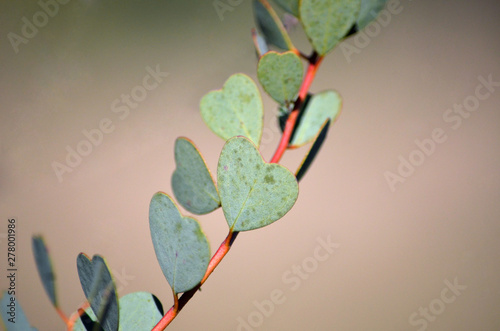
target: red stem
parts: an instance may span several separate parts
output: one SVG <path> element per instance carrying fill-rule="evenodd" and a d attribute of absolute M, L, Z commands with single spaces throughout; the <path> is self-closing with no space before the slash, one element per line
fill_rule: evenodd
<path fill-rule="evenodd" d="M 288 147 L 290 139 L 292 135 L 299 113 L 302 102 L 305 100 L 311 84 L 314 78 L 318 68 L 321 62 L 322 62 L 323 56 L 318 56 L 314 53 L 309 60 L 310 61 L 305 78 L 304 79 L 300 88 L 298 97 L 295 103 L 294 108 L 288 117 L 282 137 L 277 149 L 270 162 L 271 163 L 278 163 L 284 153 Z"/>
<path fill-rule="evenodd" d="M 201 287 L 228 252 L 238 233 L 231 230 L 227 236 L 211 259 L 206 272 L 203 278 L 197 286 L 190 290 L 182 294 L 180 298 L 174 295 L 175 302 L 173 307 L 167 312 L 151 331 L 162 331 L 168 326 L 186 304 Z M 299 91 L 298 97 L 294 105 L 294 108 L 288 117 L 280 143 L 270 163 L 278 163 L 287 148 L 296 123 L 301 105 L 305 98 L 319 66 L 324 56 L 318 56 L 317 53 L 314 53 L 308 58 L 309 64 L 306 74 Z"/>
<path fill-rule="evenodd" d="M 231 246 L 238 233 L 231 230 L 227 236 L 211 259 L 204 277 L 198 285 L 194 288 L 182 294 L 181 296 L 170 309 L 162 318 L 152 330 L 153 331 L 157 331 L 164 330 L 172 321 L 177 315 L 180 311 L 185 305 L 194 295 L 201 287 L 206 280 L 215 269 L 227 253 Z M 173 297 L 176 299 L 176 296 Z"/>

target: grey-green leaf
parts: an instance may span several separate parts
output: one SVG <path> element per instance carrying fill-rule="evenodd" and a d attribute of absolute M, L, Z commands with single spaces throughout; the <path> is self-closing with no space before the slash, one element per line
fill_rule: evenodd
<path fill-rule="evenodd" d="M 304 29 L 314 48 L 319 54 L 323 56 L 330 52 L 347 33 L 355 23 L 360 11 L 361 0 L 301 0 L 299 8 L 300 16 Z"/>
<path fill-rule="evenodd" d="M 361 0 L 361 5 L 359 15 L 357 19 L 357 27 L 358 31 L 363 29 L 372 21 L 377 17 L 379 13 L 384 7 L 387 1 L 388 0 Z"/>
<path fill-rule="evenodd" d="M 333 123 L 341 112 L 342 100 L 340 96 L 336 91 L 330 90 L 313 95 L 307 106 L 304 110 L 301 121 L 293 137 L 293 141 L 289 145 L 293 147 L 299 147 L 312 141 L 313 141 L 318 134 L 327 119 L 330 119 Z"/>
<path fill-rule="evenodd" d="M 155 296 L 147 292 L 134 292 L 121 297 L 119 301 L 120 309 L 120 320 L 119 331 L 149 331 L 155 326 L 162 317 L 163 314 L 161 310 L 157 305 L 159 302 Z M 74 331 L 86 331 L 85 327 L 80 319 L 78 319 L 74 326 Z M 85 311 L 93 321 L 96 321 L 96 317 L 90 308 Z"/>
<path fill-rule="evenodd" d="M 258 78 L 264 89 L 274 100 L 283 105 L 292 101 L 295 100 L 301 85 L 303 77 L 303 67 L 300 58 L 294 53 L 290 51 L 281 54 L 270 51 L 260 58 L 257 71 Z"/>
<path fill-rule="evenodd" d="M 183 217 L 172 199 L 166 194 L 162 192 L 158 192 L 153 197 L 150 204 L 149 213 L 150 230 L 153 244 L 158 261 L 162 270 L 174 293 L 179 293 L 187 291 L 195 287 L 202 279 L 207 269 L 210 258 L 210 249 L 208 241 L 206 237 L 202 231 L 198 221 L 190 217 Z"/>
<path fill-rule="evenodd" d="M 245 136 L 250 139 L 257 145 L 259 145 L 263 129 L 263 106 L 261 97 L 258 88 L 251 78 L 243 74 L 239 73 L 231 76 L 225 83 L 222 90 L 212 91 L 207 94 L 201 99 L 200 106 L 203 119 L 209 128 L 220 137 L 226 140 L 234 136 L 241 135 Z"/>
<path fill-rule="evenodd" d="M 116 290 L 116 286 L 112 277 L 108 266 L 104 258 L 98 255 L 93 256 L 92 261 L 85 253 L 80 253 L 77 258 L 77 265 L 78 273 L 83 291 L 95 315 L 98 316 L 99 322 L 106 331 L 116 331 L 119 327 L 119 311 L 118 298 Z"/>
<path fill-rule="evenodd" d="M 296 173 L 297 182 L 301 180 L 311 165 L 320 150 L 322 145 L 326 138 L 328 130 L 331 120 L 327 119 L 323 125 L 313 143 L 309 151 L 304 158 Z"/>
<path fill-rule="evenodd" d="M 37 328 L 31 327 L 23 310 L 16 297 L 11 295 L 4 291 L 2 297 L 0 301 L 1 307 L 1 312 L 0 312 L 4 326 L 6 331 L 37 331 Z"/>
<path fill-rule="evenodd" d="M 279 5 L 285 10 L 289 13 L 295 16 L 295 17 L 299 17 L 299 0 L 275 0 L 275 2 Z"/>
<path fill-rule="evenodd" d="M 281 165 L 273 163 L 266 163 L 253 143 L 244 137 L 234 137 L 226 142 L 219 159 L 217 174 L 219 191 L 223 210 L 229 228 L 235 231 L 246 231 L 264 227 L 283 217 L 293 206 L 298 196 L 298 184 L 294 175 L 287 169 Z"/>
<path fill-rule="evenodd" d="M 266 42 L 284 50 L 289 50 L 294 49 L 294 47 L 283 24 L 276 13 L 267 0 L 253 0 L 254 13 L 257 25 L 264 36 Z"/>
<path fill-rule="evenodd" d="M 186 138 L 181 137 L 176 140 L 175 147 L 175 153 L 176 169 L 172 175 L 172 188 L 177 201 L 187 210 L 196 214 L 206 214 L 220 207 L 220 199 L 212 177 L 203 158 L 193 142 Z"/>
<path fill-rule="evenodd" d="M 50 257 L 46 246 L 44 240 L 41 236 L 32 236 L 32 249 L 36 264 L 39 275 L 45 290 L 48 296 L 54 307 L 58 307 L 55 284 L 55 275 Z"/>
<path fill-rule="evenodd" d="M 265 40 L 254 27 L 251 30 L 252 37 L 257 55 L 259 59 L 263 54 L 264 54 L 269 51 L 268 46 Z"/>

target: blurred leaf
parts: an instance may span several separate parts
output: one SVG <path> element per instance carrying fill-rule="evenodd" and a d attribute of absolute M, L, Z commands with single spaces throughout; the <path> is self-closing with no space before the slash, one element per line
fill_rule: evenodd
<path fill-rule="evenodd" d="M 87 299 L 95 315 L 99 317 L 99 321 L 105 331 L 113 331 L 118 330 L 119 324 L 119 307 L 115 284 L 113 280 L 107 264 L 103 257 L 95 254 L 91 260 L 85 253 L 80 253 L 77 258 L 77 268 L 82 288 Z"/>
<path fill-rule="evenodd" d="M 278 16 L 267 0 L 253 0 L 254 15 L 258 28 L 262 33 L 266 42 L 284 50 L 290 50 L 295 48 L 293 45 L 283 24 Z"/>
<path fill-rule="evenodd" d="M 379 13 L 385 6 L 387 0 L 361 0 L 361 5 L 359 15 L 357 19 L 356 26 L 357 24 L 357 30 L 359 31 L 363 29 L 371 22 L 376 19 Z"/>
<path fill-rule="evenodd" d="M 203 97 L 200 103 L 201 112 L 203 119 L 209 128 L 220 137 L 226 140 L 234 136 L 241 135 L 245 136 L 252 140 L 258 146 L 262 135 L 263 125 L 263 106 L 261 97 L 258 88 L 250 77 L 240 73 L 232 75 L 225 83 L 222 89 L 210 92 Z"/>
<path fill-rule="evenodd" d="M 58 308 L 55 285 L 55 275 L 49 254 L 43 238 L 44 237 L 38 236 L 32 236 L 32 248 L 38 272 L 43 285 L 46 292 L 54 307 Z"/>
<path fill-rule="evenodd" d="M 150 293 L 144 292 L 134 292 L 124 296 L 119 300 L 120 310 L 120 322 L 119 331 L 149 331 L 156 325 L 163 315 L 163 309 L 157 298 Z M 82 318 L 78 319 L 74 326 L 74 331 L 87 331 L 86 324 L 93 328 L 96 318 L 91 308 L 88 308 Z M 82 322 L 83 318 L 88 320 L 86 322 Z"/>
<path fill-rule="evenodd" d="M 295 16 L 295 17 L 299 17 L 299 0 L 275 0 L 276 3 L 286 11 L 291 14 Z"/>
<path fill-rule="evenodd" d="M 158 307 L 159 300 L 152 294 L 145 292 L 134 292 L 126 295 L 120 299 L 120 317 L 121 315 L 120 325 L 123 325 L 123 330 L 151 330 L 163 316 L 163 309 Z"/>
<path fill-rule="evenodd" d="M 315 139 L 307 155 L 306 155 L 296 173 L 297 182 L 301 180 L 307 171 L 314 160 L 321 147 L 323 143 L 326 138 L 331 119 L 327 119 L 323 125 L 319 133 Z"/>
<path fill-rule="evenodd" d="M 4 326 L 6 331 L 37 331 L 37 328 L 31 327 L 21 306 L 17 300 L 18 299 L 14 296 L 9 295 L 5 290 L 0 301 L 1 308 L 1 312 L 0 312 Z"/>
<path fill-rule="evenodd" d="M 258 78 L 264 89 L 274 100 L 281 104 L 289 103 L 295 99 L 299 91 L 303 77 L 303 66 L 299 57 L 293 52 L 278 53 L 270 51 L 260 58 L 257 71 Z"/>
<path fill-rule="evenodd" d="M 278 164 L 270 164 L 266 163 L 254 145 L 247 139 L 243 137 L 235 137 L 227 141 L 220 155 L 217 172 L 218 176 L 218 185 L 224 214 L 230 229 L 234 231 L 244 231 L 251 230 L 266 226 L 283 217 L 293 206 L 298 196 L 298 185 L 294 175 L 286 168 Z"/>
<path fill-rule="evenodd" d="M 187 210 L 196 214 L 206 214 L 220 207 L 220 199 L 215 184 L 203 158 L 200 153 L 191 141 L 186 138 L 177 138 L 175 145 L 175 158 L 177 167 L 173 174 L 171 183 L 174 194 L 181 205 Z"/>
<path fill-rule="evenodd" d="M 195 287 L 202 279 L 207 269 L 210 258 L 210 247 L 206 237 L 202 231 L 199 224 L 195 219 L 188 217 L 183 217 L 180 213 L 177 207 L 171 198 L 163 192 L 158 192 L 153 197 L 150 204 L 149 213 L 150 228 L 153 243 L 156 255 L 161 268 L 174 293 L 179 293 L 187 291 Z"/>
<path fill-rule="evenodd" d="M 290 143 L 290 147 L 299 147 L 312 141 L 313 141 L 318 134 L 324 124 L 326 119 L 336 120 L 341 111 L 342 101 L 340 95 L 335 91 L 329 90 L 313 95 L 303 111 L 302 118 Z"/>
<path fill-rule="evenodd" d="M 254 27 L 253 29 L 252 27 L 251 31 L 254 44 L 258 57 L 259 58 L 267 52 L 269 51 L 268 46 L 265 40 Z"/>
<path fill-rule="evenodd" d="M 301 20 L 305 31 L 313 46 L 317 53 L 323 56 L 330 52 L 347 33 L 355 23 L 360 11 L 361 0 L 301 0 L 299 9 Z"/>

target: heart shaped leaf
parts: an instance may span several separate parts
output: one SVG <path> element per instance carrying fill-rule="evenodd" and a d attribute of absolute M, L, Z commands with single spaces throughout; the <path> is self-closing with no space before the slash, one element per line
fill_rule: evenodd
<path fill-rule="evenodd" d="M 195 287 L 202 279 L 207 269 L 210 258 L 210 248 L 206 237 L 202 231 L 198 221 L 192 218 L 182 216 L 172 199 L 166 194 L 162 192 L 158 192 L 153 197 L 150 204 L 149 213 L 150 229 L 153 243 L 156 255 L 161 268 L 174 293 L 179 293 L 187 291 Z"/>
<path fill-rule="evenodd" d="M 45 290 L 51 301 L 54 307 L 58 308 L 58 304 L 57 299 L 55 285 L 55 275 L 50 257 L 46 246 L 44 240 L 41 236 L 32 236 L 32 248 L 39 275 Z"/>
<path fill-rule="evenodd" d="M 355 23 L 360 11 L 361 0 L 302 0 L 299 7 L 300 17 L 306 33 L 314 48 L 319 55 L 325 55 L 335 47 L 338 43 L 347 33 Z"/>
<path fill-rule="evenodd" d="M 291 50 L 295 48 L 293 45 L 283 24 L 276 13 L 267 0 L 253 0 L 253 4 L 255 19 L 258 27 L 264 36 L 266 42 L 284 50 Z"/>
<path fill-rule="evenodd" d="M 220 205 L 220 199 L 215 184 L 203 158 L 195 146 L 189 139 L 180 137 L 176 140 L 175 147 L 175 159 L 177 167 L 173 174 L 171 183 L 173 191 L 179 203 L 187 210 L 196 214 L 205 214 L 217 209 Z"/>
<path fill-rule="evenodd" d="M 0 303 L 2 308 L 0 312 L 3 322 L 6 331 L 37 331 L 37 329 L 31 326 L 21 306 L 17 300 L 15 296 L 10 295 L 4 290 Z M 0 325 L 2 325 L 1 321 Z"/>
<path fill-rule="evenodd" d="M 266 92 L 276 101 L 281 104 L 286 104 L 294 100 L 299 91 L 303 77 L 303 67 L 300 58 L 294 53 L 290 51 L 281 54 L 271 51 L 261 57 L 258 64 L 257 74 L 260 82 Z"/>
<path fill-rule="evenodd" d="M 116 331 L 119 327 L 119 312 L 118 299 L 115 285 L 107 264 L 103 257 L 95 254 L 91 260 L 85 253 L 80 253 L 77 258 L 77 268 L 82 288 L 87 299 L 95 315 L 98 316 L 100 323 L 106 331 Z"/>
<path fill-rule="evenodd" d="M 203 119 L 209 128 L 220 137 L 226 140 L 234 136 L 241 135 L 245 136 L 252 140 L 256 145 L 259 145 L 263 129 L 263 106 L 261 97 L 257 87 L 251 78 L 246 75 L 239 73 L 231 76 L 225 83 L 222 90 L 213 91 L 208 93 L 201 99 L 200 106 Z"/>
<path fill-rule="evenodd" d="M 295 16 L 295 17 L 299 17 L 299 0 L 275 0 L 276 3 L 286 11 L 291 14 Z"/>
<path fill-rule="evenodd" d="M 278 164 L 270 164 L 266 163 L 254 145 L 244 137 L 234 137 L 226 142 L 220 155 L 217 172 L 219 189 L 223 211 L 229 227 L 234 231 L 246 231 L 264 227 L 283 217 L 293 206 L 298 196 L 298 184 L 293 174 L 286 168 Z"/>
<path fill-rule="evenodd" d="M 320 131 L 327 119 L 330 119 L 333 123 L 341 112 L 342 101 L 340 95 L 335 91 L 329 90 L 313 95 L 304 110 L 299 126 L 294 134 L 292 142 L 290 144 L 291 147 L 299 147 L 312 141 L 313 141 Z"/>
<path fill-rule="evenodd" d="M 134 292 L 121 297 L 119 301 L 120 309 L 120 324 L 119 331 L 134 330 L 151 330 L 163 316 L 163 309 L 160 302 L 153 294 L 146 292 Z M 81 319 L 78 319 L 73 328 L 74 331 L 85 331 L 87 330 Z M 89 307 L 85 312 L 90 320 L 94 322 L 96 321 L 96 317 Z"/>
<path fill-rule="evenodd" d="M 363 29 L 372 21 L 376 18 L 379 13 L 384 7 L 387 1 L 388 0 L 361 0 L 361 5 L 359 15 L 357 19 L 356 26 L 357 24 L 357 30 L 359 31 Z"/>

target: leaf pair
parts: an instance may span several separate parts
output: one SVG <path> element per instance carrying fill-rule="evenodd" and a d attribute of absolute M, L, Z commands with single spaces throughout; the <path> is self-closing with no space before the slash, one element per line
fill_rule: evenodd
<path fill-rule="evenodd" d="M 135 292 L 125 295 L 119 299 L 119 326 L 118 330 L 149 330 L 153 328 L 163 316 L 163 308 L 157 297 L 147 292 Z M 90 329 L 93 330 L 96 325 L 97 318 L 92 308 L 89 307 L 76 322 L 73 329 L 75 331 L 86 331 Z"/>
<path fill-rule="evenodd" d="M 82 253 L 77 256 L 77 269 L 83 291 L 90 305 L 86 312 L 90 317 L 93 324 L 96 320 L 107 331 L 114 331 L 124 329 L 136 331 L 139 327 L 149 329 L 155 326 L 163 314 L 161 305 L 154 295 L 144 292 L 131 293 L 118 300 L 116 286 L 104 257 L 96 255 L 91 259 L 86 255 Z M 44 287 L 54 307 L 59 309 L 55 286 L 55 276 L 48 249 L 43 238 L 35 235 L 32 239 L 32 247 L 38 271 Z M 80 319 L 75 325 L 75 330 L 87 330 Z M 24 330 L 20 318 L 16 326 Z M 18 311 L 18 316 L 22 317 Z"/>
<path fill-rule="evenodd" d="M 298 185 L 294 175 L 283 166 L 276 164 L 269 164 L 265 162 L 255 146 L 249 139 L 240 136 L 228 139 L 220 155 L 217 171 L 218 194 L 227 223 L 232 232 L 247 231 L 267 226 L 285 215 L 292 207 L 298 196 Z M 210 249 L 207 238 L 202 231 L 198 221 L 190 217 L 182 215 L 172 199 L 166 193 L 158 192 L 153 197 L 150 204 L 149 216 L 151 235 L 156 255 L 161 268 L 174 293 L 180 293 L 190 290 L 200 283 L 206 272 L 210 258 Z M 192 191 L 200 201 L 210 201 L 217 191 L 209 172 L 201 156 L 194 145 L 187 139 L 181 138 L 176 141 L 176 160 L 182 160 L 173 175 L 177 178 L 174 192 L 182 192 L 180 201 L 184 206 L 188 201 L 184 192 Z M 192 173 L 188 170 L 203 172 L 203 174 Z M 195 178 L 204 178 L 198 183 Z M 187 188 L 183 189 L 184 184 Z"/>
<path fill-rule="evenodd" d="M 387 0 L 274 0 L 278 5 L 301 21 L 305 32 L 315 50 L 319 55 L 323 56 L 330 52 L 354 27 L 355 31 L 360 31 L 373 21 L 384 6 Z M 254 0 L 254 11 L 257 23 L 267 42 L 285 50 L 293 50 L 294 48 L 282 23 L 266 0 Z"/>

